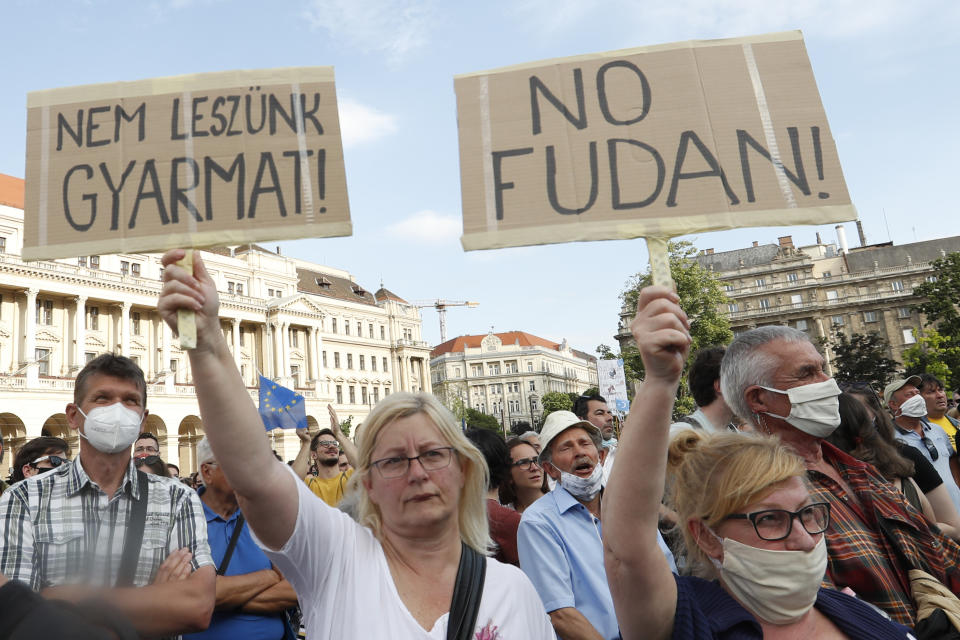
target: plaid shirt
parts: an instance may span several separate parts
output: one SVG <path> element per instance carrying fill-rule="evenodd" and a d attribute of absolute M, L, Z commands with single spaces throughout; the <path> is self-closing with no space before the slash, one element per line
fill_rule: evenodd
<path fill-rule="evenodd" d="M 89 584 L 97 586 L 114 586 L 119 568 L 132 504 L 139 496 L 136 468 L 131 460 L 120 487 L 111 498 L 86 475 L 79 458 L 48 472 L 12 485 L 0 498 L 0 571 L 11 579 L 26 583 L 34 590 L 65 584 Z M 148 499 L 144 532 L 134 580 L 134 586 L 150 585 L 162 561 L 176 549 L 187 547 L 193 555 L 193 568 L 213 564 L 207 538 L 205 516 L 198 495 L 178 481 L 148 474 Z"/>
<path fill-rule="evenodd" d="M 822 442 L 823 459 L 835 469 L 854 493 L 860 504 L 856 504 L 838 483 L 818 471 L 808 470 L 812 501 L 828 501 L 831 506 L 831 523 L 826 535 L 829 561 L 825 583 L 836 588 L 850 587 L 859 597 L 883 609 L 896 621 L 912 627 L 915 621 L 916 608 L 912 599 L 907 572 L 910 568 L 924 569 L 936 577 L 955 593 L 960 593 L 960 546 L 930 527 L 926 519 L 911 507 L 893 485 L 886 482 L 872 466 L 850 457 L 826 442 Z M 880 525 L 882 520 L 889 533 L 885 534 Z"/>

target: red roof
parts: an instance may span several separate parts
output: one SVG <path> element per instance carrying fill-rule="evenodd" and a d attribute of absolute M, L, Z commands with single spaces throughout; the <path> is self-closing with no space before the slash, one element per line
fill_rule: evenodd
<path fill-rule="evenodd" d="M 0 205 L 5 205 L 22 210 L 24 206 L 25 180 L 4 174 L 0 174 Z"/>
<path fill-rule="evenodd" d="M 511 331 L 502 333 L 494 333 L 504 345 L 539 346 L 559 351 L 560 344 L 522 331 Z M 431 353 L 431 357 L 453 352 L 462 352 L 467 348 L 479 348 L 483 339 L 489 334 L 460 336 L 436 346 Z"/>

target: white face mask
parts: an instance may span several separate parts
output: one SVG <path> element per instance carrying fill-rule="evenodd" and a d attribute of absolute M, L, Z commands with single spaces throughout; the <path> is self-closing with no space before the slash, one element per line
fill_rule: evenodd
<path fill-rule="evenodd" d="M 827 550 L 823 535 L 811 551 L 793 550 L 778 551 L 753 547 L 728 538 L 722 539 L 723 551 L 723 560 L 719 567 L 721 579 L 727 591 L 757 617 L 772 624 L 782 625 L 794 622 L 804 615 L 814 604 L 827 567 Z"/>
<path fill-rule="evenodd" d="M 596 464 L 590 476 L 586 478 L 581 477 L 561 470 L 560 485 L 572 495 L 579 500 L 587 502 L 592 501 L 602 489 L 603 471 L 601 464 Z"/>
<path fill-rule="evenodd" d="M 143 419 L 142 415 L 126 407 L 119 402 L 108 406 L 95 407 L 87 415 L 77 406 L 78 410 L 85 418 L 84 431 L 79 434 L 84 438 L 96 449 L 104 453 L 116 453 L 130 447 L 136 440 L 140 432 L 140 425 Z"/>
<path fill-rule="evenodd" d="M 927 410 L 926 403 L 922 395 L 918 394 L 906 400 L 900 407 L 900 415 L 913 418 L 921 418 L 927 415 Z"/>
<path fill-rule="evenodd" d="M 787 395 L 791 403 L 791 409 L 788 416 L 782 416 L 766 412 L 766 414 L 783 420 L 805 433 L 818 438 L 826 438 L 840 425 L 839 404 L 839 396 L 841 392 L 834 378 L 825 381 L 791 388 L 786 391 L 762 386 L 760 388 L 773 392 Z"/>

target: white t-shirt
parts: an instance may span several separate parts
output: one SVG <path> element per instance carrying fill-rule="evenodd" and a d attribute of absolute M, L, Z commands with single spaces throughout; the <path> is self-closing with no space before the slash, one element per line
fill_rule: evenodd
<path fill-rule="evenodd" d="M 299 503 L 297 521 L 292 536 L 279 551 L 272 551 L 253 537 L 297 592 L 306 627 L 307 637 L 312 639 L 383 638 L 445 640 L 449 613 L 442 614 L 430 631 L 424 630 L 403 604 L 392 578 L 383 549 L 371 530 L 357 523 L 344 513 L 327 505 L 313 494 L 303 482 L 297 482 Z M 474 635 L 477 640 L 554 640 L 556 636 L 538 595 L 526 575 L 516 567 L 487 558 L 486 578 Z"/>

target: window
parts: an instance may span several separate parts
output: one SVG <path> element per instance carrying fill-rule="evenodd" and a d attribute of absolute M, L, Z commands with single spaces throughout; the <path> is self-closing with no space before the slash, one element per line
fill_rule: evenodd
<path fill-rule="evenodd" d="M 916 343 L 916 339 L 913 332 L 912 328 L 902 329 L 903 341 L 905 345 L 911 345 Z"/>
<path fill-rule="evenodd" d="M 364 404 L 368 404 L 368 391 L 367 387 L 361 387 L 361 403 Z"/>
<path fill-rule="evenodd" d="M 334 352 L 334 367 L 338 369 L 340 368 L 340 353 L 338 352 Z"/>
<path fill-rule="evenodd" d="M 121 274 L 125 276 L 129 275 L 130 265 L 129 261 L 121 261 L 120 268 Z"/>
<path fill-rule="evenodd" d="M 386 397 L 390 395 L 391 391 L 389 387 L 388 387 L 384 389 L 384 397 Z"/>
<path fill-rule="evenodd" d="M 357 331 L 357 335 L 358 337 L 362 337 L 362 323 L 358 321 L 357 320 L 356 327 Z"/>
<path fill-rule="evenodd" d="M 99 307 L 86 306 L 86 322 L 85 329 L 92 330 L 98 330 Z"/>
<path fill-rule="evenodd" d="M 131 312 L 131 326 L 133 335 L 137 336 L 141 335 L 140 328 L 141 315 L 140 312 Z"/>
<path fill-rule="evenodd" d="M 769 299 L 764 298 L 758 301 L 758 305 L 761 310 L 768 310 L 770 307 Z"/>
<path fill-rule="evenodd" d="M 243 295 L 243 290 L 244 288 L 242 283 L 237 283 L 236 286 L 236 294 L 239 295 Z"/>
<path fill-rule="evenodd" d="M 91 269 L 99 269 L 100 265 L 100 256 L 96 255 L 90 257 L 89 261 Z"/>
<path fill-rule="evenodd" d="M 488 365 L 489 375 L 500 375 L 500 363 L 489 363 Z"/>
<path fill-rule="evenodd" d="M 300 386 L 300 365 L 291 365 L 291 377 L 293 378 L 293 382 L 295 387 Z"/>
<path fill-rule="evenodd" d="M 798 282 L 799 278 L 797 273 L 787 273 L 787 281 L 790 282 Z"/>
<path fill-rule="evenodd" d="M 327 369 L 328 363 L 327 352 L 323 350 L 322 355 L 322 366 Z"/>
<path fill-rule="evenodd" d="M 53 300 L 43 300 L 37 299 L 36 304 L 36 320 L 37 324 L 48 325 L 52 325 L 53 323 L 52 315 L 53 307 Z"/>
<path fill-rule="evenodd" d="M 344 324 L 345 335 L 350 335 L 350 325 L 349 321 L 345 321 Z"/>
<path fill-rule="evenodd" d="M 864 311 L 863 314 L 863 319 L 865 323 L 870 323 L 877 322 L 877 311 Z"/>
<path fill-rule="evenodd" d="M 268 287 L 267 292 L 268 297 L 273 297 L 275 296 L 275 292 L 274 289 Z"/>
<path fill-rule="evenodd" d="M 740 310 L 737 303 L 731 303 L 727 305 L 729 314 L 730 313 L 736 313 Z"/>
<path fill-rule="evenodd" d="M 454 370 L 454 377 L 458 378 L 461 377 L 460 368 L 461 367 L 455 367 Z"/>
<path fill-rule="evenodd" d="M 911 317 L 911 309 L 908 307 L 899 307 L 897 310 L 897 314 L 898 318 L 905 319 Z"/>
<path fill-rule="evenodd" d="M 379 388 L 377 387 L 373 387 L 372 392 L 373 399 L 373 403 L 375 404 L 379 402 Z"/>
<path fill-rule="evenodd" d="M 513 361 L 514 362 L 505 362 L 505 373 L 518 373 L 518 367 L 517 362 Z"/>
<path fill-rule="evenodd" d="M 131 272 L 133 276 L 138 277 L 141 275 L 141 265 L 138 263 L 132 263 L 131 266 Z"/>
<path fill-rule="evenodd" d="M 406 328 L 403 331 L 403 335 L 405 340 L 407 340 L 412 341 L 413 339 L 412 329 Z"/>
<path fill-rule="evenodd" d="M 479 377 L 483 375 L 482 369 L 482 365 L 471 365 L 471 375 L 474 377 Z"/>
<path fill-rule="evenodd" d="M 828 290 L 826 293 L 826 299 L 829 301 L 834 301 L 838 300 L 838 294 L 837 290 Z"/>
<path fill-rule="evenodd" d="M 844 326 L 844 319 L 842 315 L 835 315 L 831 317 L 831 324 L 836 327 L 837 326 Z"/>
<path fill-rule="evenodd" d="M 169 362 L 169 371 L 171 375 L 173 380 L 176 381 L 176 377 L 178 370 L 178 359 L 171 359 Z"/>
<path fill-rule="evenodd" d="M 6 237 L 4 237 L 0 236 L 0 253 L 5 253 L 6 247 Z"/>
<path fill-rule="evenodd" d="M 342 385 L 336 385 L 336 402 L 338 405 L 343 404 L 343 392 Z"/>
<path fill-rule="evenodd" d="M 295 329 L 291 328 L 289 331 L 290 346 L 297 348 L 299 347 L 299 340 L 298 336 L 299 332 Z"/>
<path fill-rule="evenodd" d="M 791 305 L 795 307 L 802 306 L 802 296 L 799 294 L 791 295 Z"/>
<path fill-rule="evenodd" d="M 363 371 L 364 369 L 365 371 L 365 356 L 362 354 L 358 356 L 359 360 L 359 370 Z"/>
<path fill-rule="evenodd" d="M 384 326 L 380 326 L 380 339 L 383 340 L 385 339 L 385 328 Z"/>
<path fill-rule="evenodd" d="M 349 387 L 349 400 L 350 404 L 355 404 L 356 402 L 356 395 L 355 386 L 351 385 Z"/>
<path fill-rule="evenodd" d="M 535 381 L 529 381 L 529 391 L 534 391 L 536 390 Z"/>
<path fill-rule="evenodd" d="M 81 256 L 79 257 L 78 258 L 78 265 L 81 267 L 87 267 L 87 257 L 85 256 Z"/>
<path fill-rule="evenodd" d="M 35 348 L 35 357 L 38 367 L 38 371 L 39 375 L 48 376 L 49 374 L 49 364 L 50 350 L 43 348 Z"/>
<path fill-rule="evenodd" d="M 244 329 L 241 324 L 238 328 L 238 340 L 241 347 L 245 346 L 245 333 Z"/>
<path fill-rule="evenodd" d="M 828 271 L 824 271 L 822 274 L 822 276 L 824 279 L 828 279 L 832 277 L 832 272 Z"/>
<path fill-rule="evenodd" d="M 228 293 L 233 294 L 234 294 L 235 290 L 235 283 L 231 281 L 227 282 Z"/>
<path fill-rule="evenodd" d="M 765 279 L 763 278 L 757 278 L 755 281 L 755 286 L 759 289 L 761 289 L 765 287 Z"/>
<path fill-rule="evenodd" d="M 372 371 L 377 371 L 377 360 L 375 356 L 371 356 L 370 360 L 371 368 Z"/>
<path fill-rule="evenodd" d="M 382 360 L 383 367 L 382 367 L 384 372 L 388 372 L 388 362 L 387 357 L 383 357 Z M 388 395 L 389 391 L 387 391 Z"/>
<path fill-rule="evenodd" d="M 802 331 L 807 331 L 808 327 L 807 320 L 803 319 L 795 321 L 795 328 Z"/>
<path fill-rule="evenodd" d="M 533 363 L 532 361 L 528 361 L 527 364 L 527 371 L 529 372 L 533 372 Z"/>
<path fill-rule="evenodd" d="M 374 324 L 372 323 L 368 323 L 368 336 L 366 337 L 373 339 L 374 337 Z"/>
<path fill-rule="evenodd" d="M 337 319 L 332 317 L 331 322 L 331 332 L 335 334 L 337 333 L 338 329 L 337 323 Z"/>
<path fill-rule="evenodd" d="M 896 292 L 900 292 L 904 291 L 903 281 L 898 280 L 891 282 L 892 291 Z"/>
<path fill-rule="evenodd" d="M 925 281 L 931 283 L 936 283 L 938 280 L 938 276 L 934 275 L 929 275 L 925 277 Z M 2 248 L 0 248 L 0 252 L 2 252 Z"/>
<path fill-rule="evenodd" d="M 725 284 L 723 289 L 727 292 L 731 292 L 735 291 L 735 289 L 734 285 L 730 284 Z"/>
<path fill-rule="evenodd" d="M 346 356 L 347 367 L 348 371 L 353 369 L 353 355 L 348 353 Z"/>
<path fill-rule="evenodd" d="M 95 352 L 85 352 L 84 354 L 84 358 L 85 364 L 88 363 L 93 360 L 98 356 Z"/>

